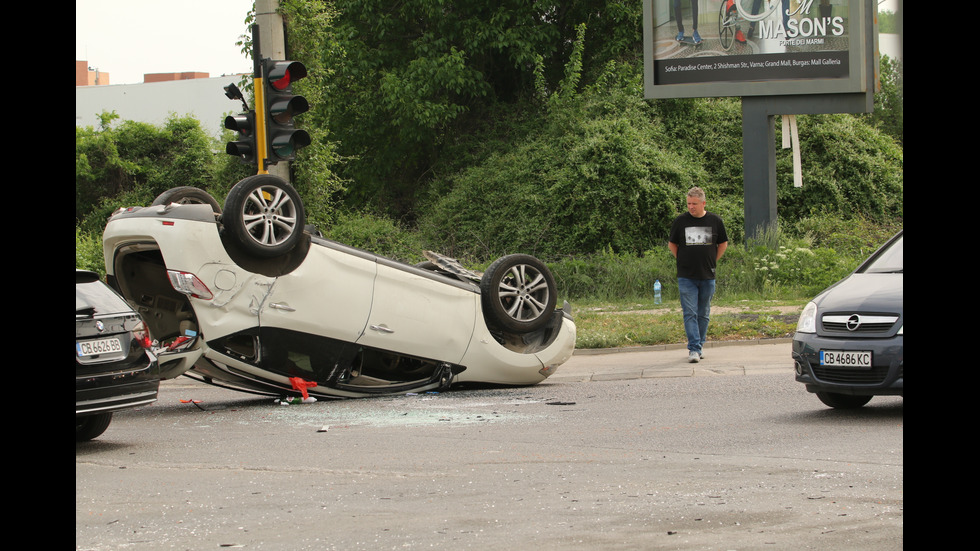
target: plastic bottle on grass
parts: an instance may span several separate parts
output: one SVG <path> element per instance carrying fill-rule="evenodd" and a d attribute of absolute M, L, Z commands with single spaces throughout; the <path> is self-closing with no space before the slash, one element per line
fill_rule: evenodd
<path fill-rule="evenodd" d="M 654 304 L 661 304 L 662 300 L 661 293 L 662 288 L 661 284 L 657 278 L 654 284 Z"/>

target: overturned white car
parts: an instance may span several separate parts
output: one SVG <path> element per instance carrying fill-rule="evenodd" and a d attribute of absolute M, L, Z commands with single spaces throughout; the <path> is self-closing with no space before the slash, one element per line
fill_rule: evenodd
<path fill-rule="evenodd" d="M 177 188 L 160 195 L 151 206 L 122 209 L 110 218 L 103 235 L 108 281 L 138 310 L 156 342 L 162 379 L 184 374 L 220 386 L 272 395 L 308 393 L 320 397 L 354 397 L 445 389 L 453 384 L 467 382 L 514 385 L 537 384 L 553 373 L 573 353 L 576 331 L 568 305 L 557 309 L 554 279 L 545 264 L 529 255 L 508 255 L 496 261 L 482 275 L 467 270 L 451 259 L 430 253 L 430 262 L 415 267 L 319 237 L 307 227 L 300 197 L 291 184 L 268 174 L 243 179 L 230 191 L 223 208 L 200 188 Z"/>

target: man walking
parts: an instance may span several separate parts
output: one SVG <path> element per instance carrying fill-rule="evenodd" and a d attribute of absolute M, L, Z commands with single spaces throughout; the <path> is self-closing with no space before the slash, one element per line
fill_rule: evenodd
<path fill-rule="evenodd" d="M 687 193 L 687 212 L 677 217 L 672 225 L 669 237 L 668 248 L 677 260 L 677 279 L 685 330 L 688 340 L 689 362 L 696 363 L 703 357 L 702 348 L 706 338 L 710 314 L 710 303 L 715 290 L 716 264 L 728 247 L 728 238 L 723 221 L 719 216 L 706 211 L 706 195 L 700 187 L 692 187 Z"/>

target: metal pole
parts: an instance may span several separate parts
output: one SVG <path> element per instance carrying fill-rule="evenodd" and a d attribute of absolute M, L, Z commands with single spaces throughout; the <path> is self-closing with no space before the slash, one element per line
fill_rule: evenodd
<path fill-rule="evenodd" d="M 255 0 L 256 19 L 260 32 L 255 34 L 253 41 L 261 41 L 263 46 L 262 57 L 259 61 L 260 67 L 262 58 L 282 60 L 286 59 L 283 23 L 279 11 L 279 0 Z M 263 167 L 263 173 L 268 173 L 289 181 L 289 162 L 281 162 L 275 165 Z M 263 108 L 263 121 L 265 113 L 264 103 Z M 262 142 L 264 148 L 266 142 Z"/>
<path fill-rule="evenodd" d="M 255 103 L 256 156 L 257 174 L 267 174 L 267 159 L 266 114 L 264 92 L 264 79 L 259 25 L 253 24 L 251 28 L 252 34 L 253 58 L 253 94 Z"/>

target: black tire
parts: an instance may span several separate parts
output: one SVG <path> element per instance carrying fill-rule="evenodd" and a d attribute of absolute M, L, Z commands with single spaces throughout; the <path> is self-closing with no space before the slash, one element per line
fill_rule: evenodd
<path fill-rule="evenodd" d="M 289 253 L 302 238 L 305 225 L 305 215 L 301 199 L 297 191 L 287 182 L 275 176 L 264 174 L 249 177 L 242 180 L 231 189 L 225 201 L 223 219 L 224 226 L 247 253 L 260 257 L 269 258 Z"/>
<path fill-rule="evenodd" d="M 113 414 L 111 413 L 105 413 L 76 417 L 76 442 L 84 442 L 95 438 L 103 434 L 109 425 Z"/>
<path fill-rule="evenodd" d="M 855 409 L 863 407 L 871 400 L 872 396 L 851 395 L 828 392 L 817 392 L 816 395 L 821 402 L 830 407 L 837 409 Z"/>
<path fill-rule="evenodd" d="M 728 50 L 732 47 L 736 30 L 735 22 L 737 13 L 737 10 L 734 5 L 730 6 L 726 6 L 727 2 L 723 0 L 720 7 L 719 20 L 719 38 L 724 50 Z"/>
<path fill-rule="evenodd" d="M 185 204 L 207 204 L 211 206 L 215 213 L 220 215 L 222 211 L 221 206 L 210 194 L 203 190 L 192 186 L 184 186 L 170 189 L 157 196 L 151 204 L 151 206 L 167 205 L 172 203 Z"/>
<path fill-rule="evenodd" d="M 482 277 L 480 284 L 483 313 L 488 325 L 504 330 L 517 333 L 528 333 L 540 329 L 549 323 L 555 308 L 557 296 L 555 280 L 549 269 L 539 260 L 532 256 L 520 254 L 504 256 L 491 264 Z"/>

